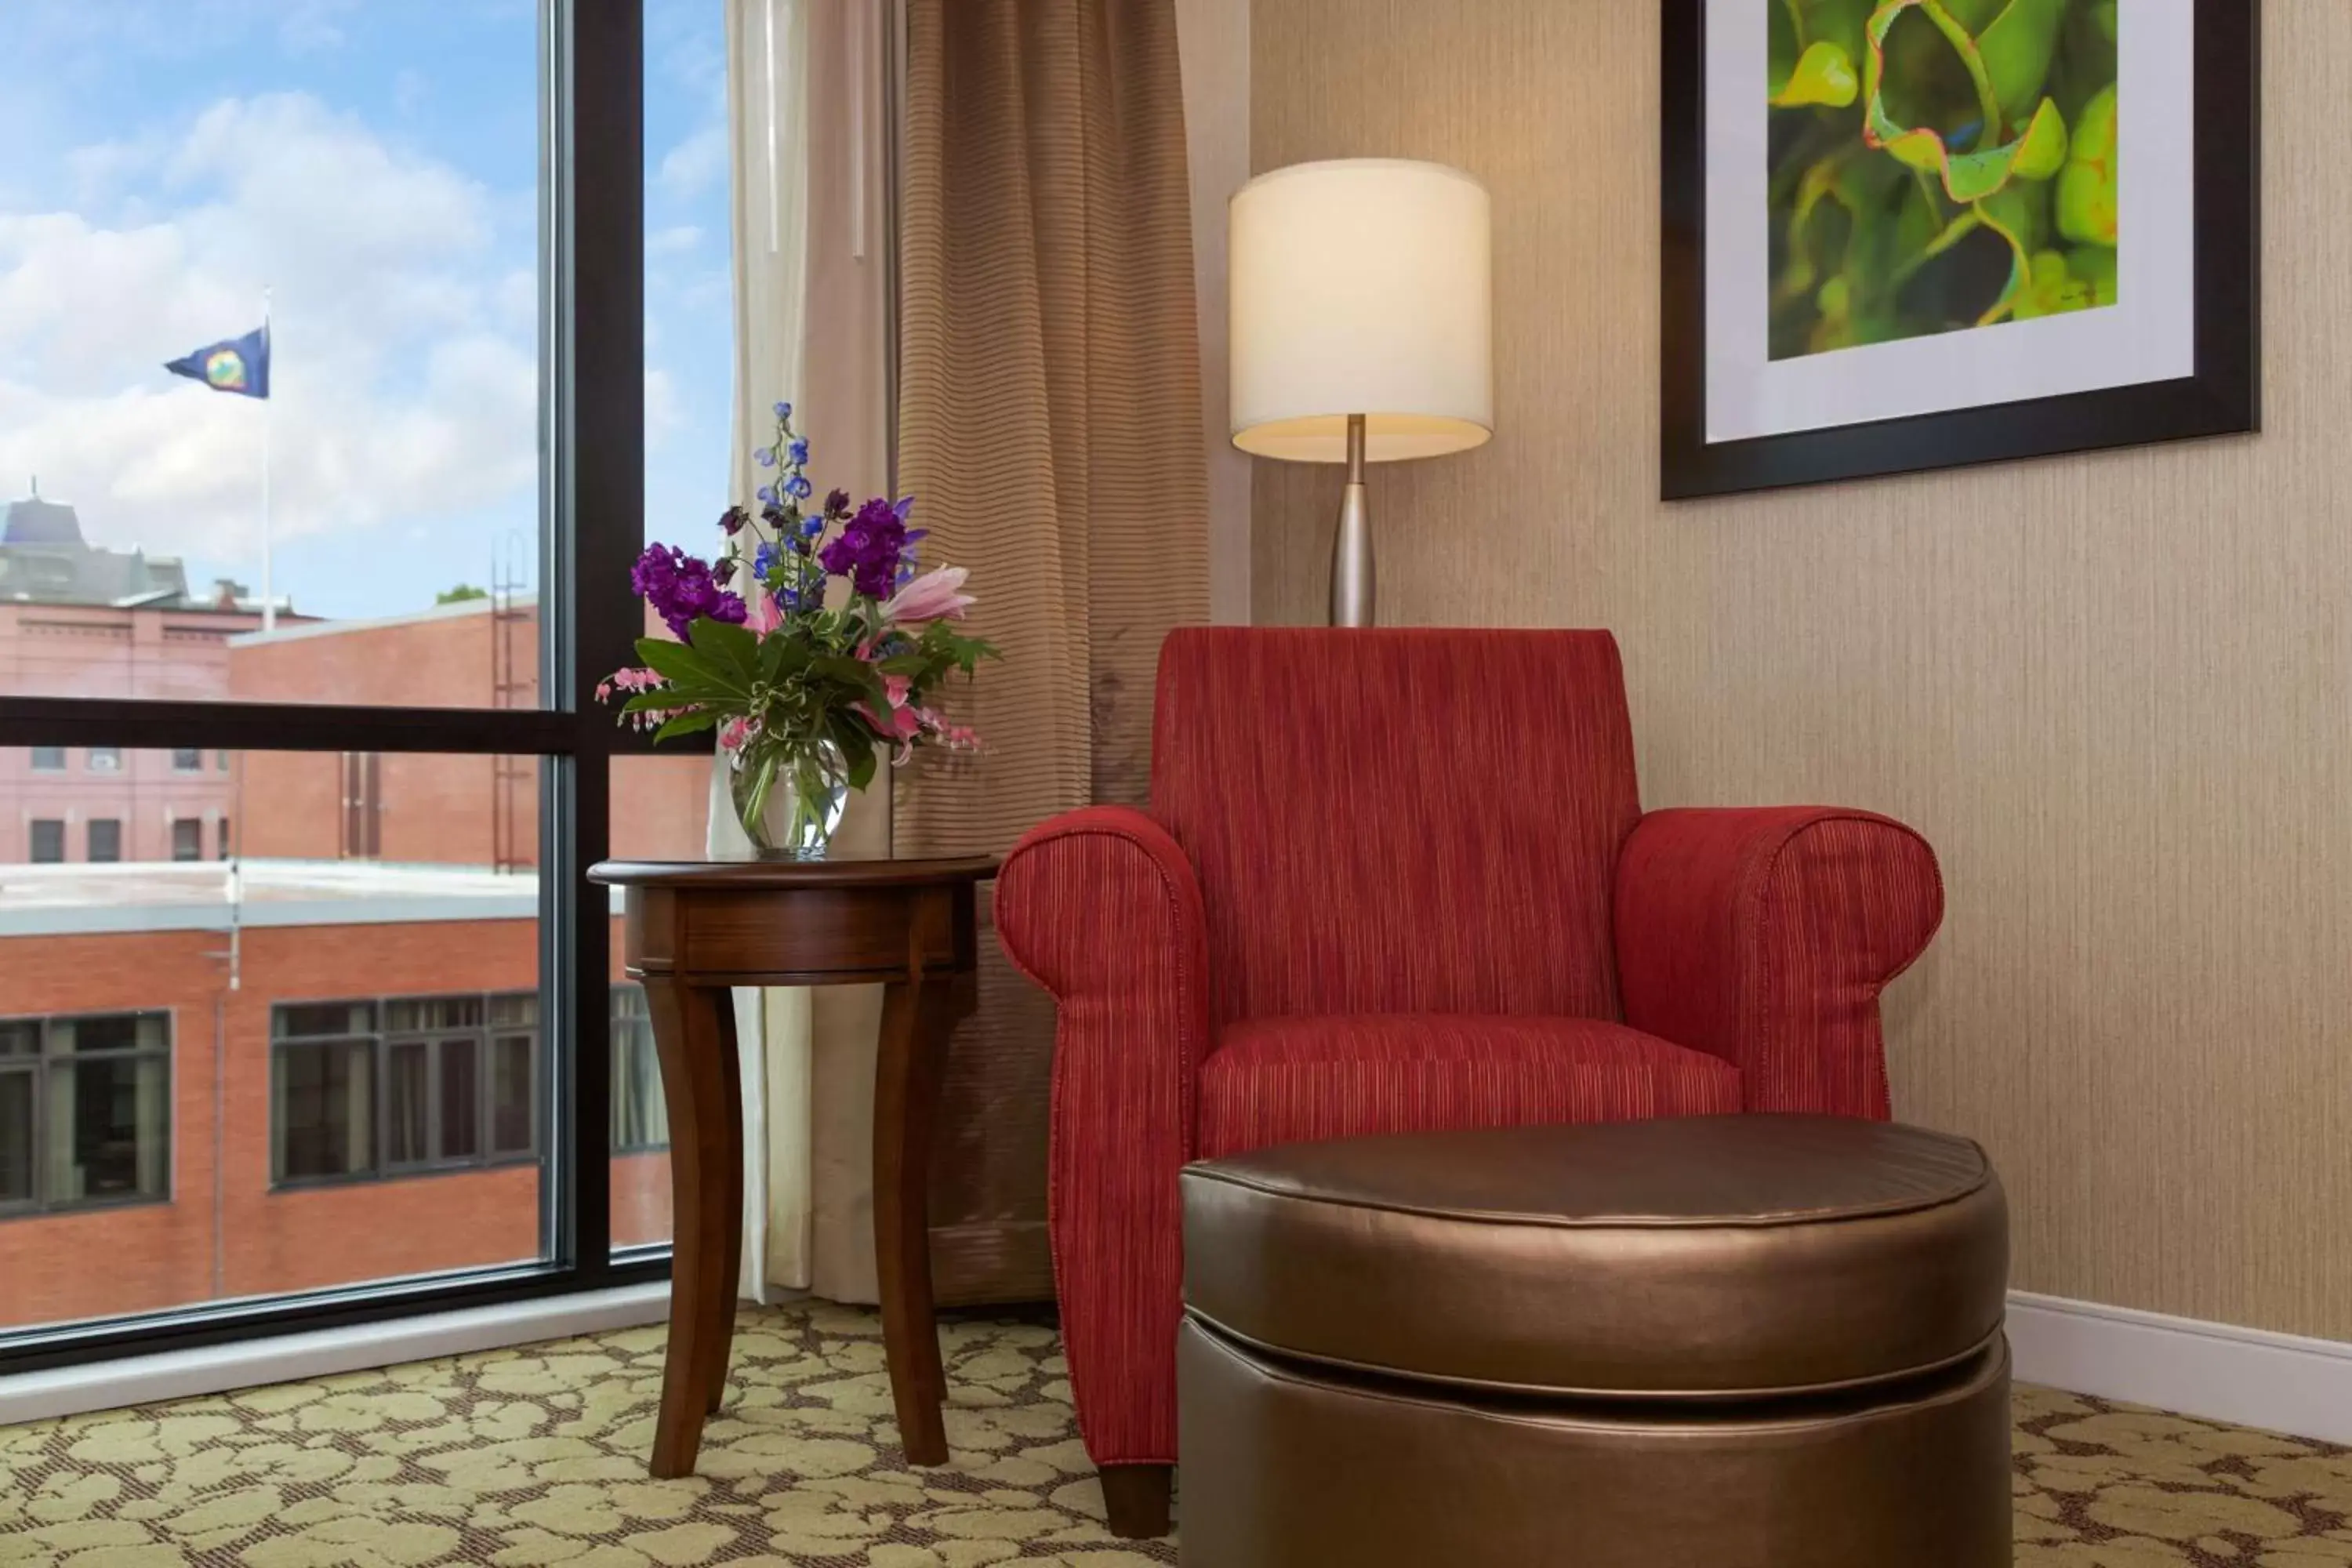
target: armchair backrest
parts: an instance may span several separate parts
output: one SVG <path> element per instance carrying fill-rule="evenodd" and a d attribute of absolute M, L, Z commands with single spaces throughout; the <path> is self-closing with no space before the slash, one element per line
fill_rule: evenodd
<path fill-rule="evenodd" d="M 1171 634 L 1160 660 L 1152 770 L 1152 807 L 1196 868 L 1207 914 L 1213 1018 L 1383 1011 L 1619 1016 L 1610 909 L 1614 864 L 1641 812 L 1622 667 L 1614 639 L 1605 632 L 1191 628 Z"/>

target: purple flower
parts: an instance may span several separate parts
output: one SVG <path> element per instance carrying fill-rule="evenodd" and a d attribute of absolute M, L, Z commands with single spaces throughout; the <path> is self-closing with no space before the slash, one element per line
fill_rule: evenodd
<path fill-rule="evenodd" d="M 755 460 L 761 468 L 772 468 L 776 462 L 776 455 L 772 448 L 764 447 L 754 450 Z"/>
<path fill-rule="evenodd" d="M 631 574 L 631 587 L 650 604 L 676 636 L 684 640 L 695 619 L 705 617 L 739 626 L 746 619 L 747 608 L 742 599 L 722 588 L 718 576 L 722 570 L 673 546 L 649 545 L 635 563 Z"/>
<path fill-rule="evenodd" d="M 835 520 L 845 517 L 850 513 L 852 502 L 848 491 L 837 489 L 828 494 L 824 503 L 824 515 L 828 519 Z"/>
<path fill-rule="evenodd" d="M 793 405 L 790 402 L 779 401 L 773 405 L 773 414 L 778 420 L 788 420 L 792 416 Z"/>
<path fill-rule="evenodd" d="M 731 538 L 751 522 L 750 513 L 744 509 L 740 507 L 730 507 L 721 515 L 720 525 L 725 533 Z"/>
<path fill-rule="evenodd" d="M 887 500 L 876 499 L 860 509 L 839 535 L 821 552 L 820 561 L 829 574 L 850 578 L 856 594 L 872 599 L 887 598 L 892 591 L 907 537 L 903 511 Z"/>

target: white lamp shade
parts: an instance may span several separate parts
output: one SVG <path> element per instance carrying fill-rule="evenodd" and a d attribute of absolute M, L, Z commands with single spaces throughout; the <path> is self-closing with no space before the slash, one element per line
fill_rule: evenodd
<path fill-rule="evenodd" d="M 1344 462 L 1349 416 L 1366 416 L 1368 460 L 1389 461 L 1442 456 L 1483 445 L 1493 432 L 1490 204 L 1485 186 L 1461 171 L 1423 162 L 1345 160 L 1296 165 L 1260 176 L 1233 197 L 1230 217 L 1231 405 L 1234 445 L 1252 454 L 1301 462 Z"/>

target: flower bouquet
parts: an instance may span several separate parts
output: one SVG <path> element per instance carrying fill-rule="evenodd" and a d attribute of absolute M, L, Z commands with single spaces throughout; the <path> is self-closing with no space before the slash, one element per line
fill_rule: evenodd
<path fill-rule="evenodd" d="M 974 600 L 962 592 L 966 571 L 946 565 L 919 574 L 918 548 L 925 531 L 907 527 L 913 500 L 877 498 L 857 507 L 838 489 L 813 510 L 807 441 L 793 430 L 790 404 L 776 404 L 775 443 L 754 453 L 761 468 L 777 469 L 776 481 L 758 490 L 759 511 L 731 506 L 719 521 L 729 542 L 714 563 L 667 545 L 651 545 L 635 563 L 631 583 L 679 639 L 644 638 L 635 645 L 643 666 L 620 671 L 597 689 L 600 700 L 624 697 L 623 721 L 657 729 L 656 741 L 715 729 L 729 766 L 731 800 L 743 828 L 763 858 L 822 859 L 851 792 L 871 784 L 885 749 L 899 763 L 923 744 L 974 750 L 978 737 L 942 718 L 928 702 L 952 670 L 969 675 L 996 650 L 955 627 Z M 734 589 L 749 572 L 748 597 Z"/>

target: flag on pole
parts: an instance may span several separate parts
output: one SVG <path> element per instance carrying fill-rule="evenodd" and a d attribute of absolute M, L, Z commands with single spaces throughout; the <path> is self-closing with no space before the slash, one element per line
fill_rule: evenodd
<path fill-rule="evenodd" d="M 266 325 L 238 338 L 219 342 L 195 351 L 165 365 L 168 372 L 201 382 L 212 389 L 266 400 L 269 395 L 269 328 Z"/>

